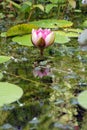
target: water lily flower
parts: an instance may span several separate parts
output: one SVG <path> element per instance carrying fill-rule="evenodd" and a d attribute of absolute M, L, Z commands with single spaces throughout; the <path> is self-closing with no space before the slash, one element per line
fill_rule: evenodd
<path fill-rule="evenodd" d="M 87 29 L 86 29 L 79 35 L 78 40 L 79 44 L 82 49 L 83 50 L 87 50 Z"/>
<path fill-rule="evenodd" d="M 44 48 L 45 48 L 53 44 L 55 39 L 55 37 L 54 32 L 53 32 L 49 29 L 41 29 L 41 28 L 37 30 L 33 29 L 32 32 L 32 41 L 33 45 L 39 48 L 41 53 L 42 56 L 43 54 L 43 52 Z"/>

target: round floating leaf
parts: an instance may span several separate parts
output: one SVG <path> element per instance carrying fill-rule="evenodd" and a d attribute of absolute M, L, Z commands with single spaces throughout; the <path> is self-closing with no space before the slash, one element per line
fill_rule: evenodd
<path fill-rule="evenodd" d="M 83 108 L 87 109 L 87 90 L 86 90 L 82 92 L 78 95 L 77 100 L 78 98 L 78 102 Z"/>
<path fill-rule="evenodd" d="M 31 41 L 31 35 L 25 35 L 21 36 L 17 36 L 13 38 L 12 37 L 12 41 L 16 42 L 21 45 L 28 46 L 33 46 L 32 42 Z"/>
<path fill-rule="evenodd" d="M 0 56 L 0 63 L 2 63 L 6 62 L 12 58 L 8 56 Z"/>
<path fill-rule="evenodd" d="M 36 25 L 37 26 L 41 27 L 42 28 L 63 28 L 72 26 L 74 24 L 70 21 L 64 20 L 50 19 L 46 19 L 48 20 L 42 20 L 31 22 L 31 23 Z"/>
<path fill-rule="evenodd" d="M 20 24 L 15 26 L 14 26 L 9 29 L 6 34 L 8 38 L 8 36 L 10 36 L 23 35 L 24 34 L 31 33 L 32 29 L 35 29 L 39 28 L 35 25 L 31 24 Z"/>
<path fill-rule="evenodd" d="M 55 42 L 58 43 L 63 44 L 69 42 L 71 40 L 66 36 L 62 35 L 56 32 L 55 35 L 56 33 Z"/>
<path fill-rule="evenodd" d="M 12 103 L 16 101 L 21 98 L 21 97 L 23 94 L 23 90 L 19 87 L 16 85 L 6 82 L 0 82 L 0 106 L 4 106 L 3 105 Z"/>
<path fill-rule="evenodd" d="M 85 20 L 82 25 L 83 27 L 87 28 L 87 20 Z"/>

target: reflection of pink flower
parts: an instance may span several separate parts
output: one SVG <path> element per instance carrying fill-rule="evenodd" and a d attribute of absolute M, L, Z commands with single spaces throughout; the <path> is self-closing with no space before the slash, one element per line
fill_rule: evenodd
<path fill-rule="evenodd" d="M 35 30 L 33 28 L 32 33 L 32 42 L 34 45 L 35 46 L 39 48 L 41 52 L 42 53 L 43 53 L 43 49 L 51 45 L 52 44 L 53 44 L 55 38 L 54 33 L 55 32 L 53 32 L 49 29 L 43 29 L 39 28 L 41 29 Z"/>
<path fill-rule="evenodd" d="M 33 71 L 34 76 L 37 77 L 37 76 L 41 78 L 45 76 L 48 76 L 50 73 L 50 68 L 40 67 L 36 67 Z"/>
<path fill-rule="evenodd" d="M 74 130 L 79 130 L 79 126 L 74 126 Z"/>

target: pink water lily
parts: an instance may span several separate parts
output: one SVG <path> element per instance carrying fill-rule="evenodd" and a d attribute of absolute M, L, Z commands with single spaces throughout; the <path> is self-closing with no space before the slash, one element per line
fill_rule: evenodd
<path fill-rule="evenodd" d="M 41 28 L 37 30 L 33 29 L 32 32 L 32 42 L 34 45 L 35 46 L 39 48 L 41 52 L 41 56 L 43 53 L 44 48 L 45 48 L 53 44 L 54 42 L 55 37 L 54 32 L 53 32 L 49 29 L 41 29 Z"/>

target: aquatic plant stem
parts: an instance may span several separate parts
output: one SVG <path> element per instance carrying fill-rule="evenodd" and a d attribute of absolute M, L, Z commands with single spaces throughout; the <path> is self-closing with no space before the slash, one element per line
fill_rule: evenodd
<path fill-rule="evenodd" d="M 44 49 L 42 48 L 40 48 L 40 56 L 43 57 L 43 55 Z"/>
<path fill-rule="evenodd" d="M 46 86 L 46 84 L 40 82 L 30 79 L 28 79 L 24 77 L 20 76 L 7 72 L 4 74 L 10 75 L 12 78 L 12 76 L 18 78 L 19 78 L 26 81 L 32 82 L 36 84 L 40 84 Z M 0 72 L 2 72 L 1 69 Z"/>

